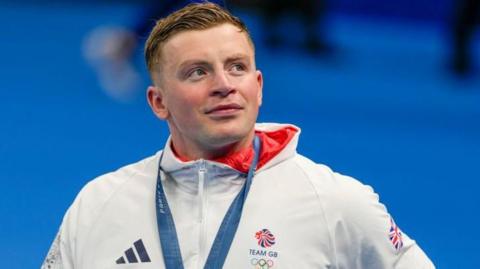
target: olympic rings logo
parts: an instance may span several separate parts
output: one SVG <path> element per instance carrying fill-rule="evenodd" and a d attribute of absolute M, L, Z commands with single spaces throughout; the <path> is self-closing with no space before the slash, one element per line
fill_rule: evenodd
<path fill-rule="evenodd" d="M 272 260 L 258 259 L 254 258 L 251 260 L 251 264 L 255 266 L 255 269 L 268 269 L 273 267 L 274 263 Z"/>

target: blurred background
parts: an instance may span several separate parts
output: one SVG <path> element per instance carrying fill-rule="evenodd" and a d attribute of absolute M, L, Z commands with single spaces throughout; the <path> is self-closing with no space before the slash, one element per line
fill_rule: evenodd
<path fill-rule="evenodd" d="M 480 172 L 480 38 L 476 28 L 479 16 L 478 0 L 361 0 L 309 1 L 243 1 L 226 1 L 227 7 L 246 21 L 256 43 L 257 63 L 265 77 L 264 98 L 259 121 L 294 123 L 302 128 L 299 152 L 374 187 L 402 230 L 414 238 L 439 268 L 480 268 L 478 256 L 480 236 L 475 227 L 480 220 Z M 97 176 L 153 154 L 164 145 L 168 132 L 166 124 L 157 120 L 150 111 L 145 100 L 145 89 L 150 84 L 142 56 L 143 41 L 154 19 L 178 5 L 180 1 L 0 1 L 0 257 L 2 268 L 39 268 L 57 231 L 66 210 L 82 186 Z"/>

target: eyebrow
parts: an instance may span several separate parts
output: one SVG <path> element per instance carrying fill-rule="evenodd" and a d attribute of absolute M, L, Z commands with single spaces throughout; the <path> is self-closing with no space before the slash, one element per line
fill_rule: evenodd
<path fill-rule="evenodd" d="M 179 69 L 182 69 L 186 67 L 187 66 L 194 65 L 207 66 L 212 65 L 207 61 L 199 59 L 192 59 L 184 62 L 179 65 Z M 250 62 L 248 55 L 240 53 L 238 53 L 230 56 L 224 61 L 227 63 L 229 63 L 234 62 L 240 60 L 245 60 L 248 62 Z"/>
<path fill-rule="evenodd" d="M 178 69 L 181 70 L 182 70 L 188 66 L 194 65 L 203 66 L 208 66 L 210 65 L 207 61 L 203 60 L 193 59 L 192 60 L 188 60 L 180 64 Z"/>
<path fill-rule="evenodd" d="M 226 59 L 226 63 L 229 64 L 233 62 L 235 62 L 241 60 L 247 61 L 247 63 L 250 63 L 250 59 L 249 59 L 248 55 L 240 53 L 227 57 L 229 58 Z"/>

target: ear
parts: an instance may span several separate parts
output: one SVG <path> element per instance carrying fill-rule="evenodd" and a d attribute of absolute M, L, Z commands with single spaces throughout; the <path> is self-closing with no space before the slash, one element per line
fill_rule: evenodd
<path fill-rule="evenodd" d="M 263 76 L 260 70 L 257 70 L 256 72 L 256 76 L 258 87 L 257 100 L 260 107 L 262 103 L 263 91 Z"/>
<path fill-rule="evenodd" d="M 165 101 L 164 96 L 162 90 L 158 87 L 153 86 L 149 86 L 147 90 L 147 99 L 150 106 L 154 114 L 159 118 L 163 120 L 167 119 L 169 115 L 168 109 L 167 108 L 165 104 Z"/>

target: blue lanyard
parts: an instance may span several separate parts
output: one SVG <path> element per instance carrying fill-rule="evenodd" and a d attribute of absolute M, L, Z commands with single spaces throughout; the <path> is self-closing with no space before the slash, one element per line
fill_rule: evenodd
<path fill-rule="evenodd" d="M 260 139 L 255 135 L 254 142 L 254 157 L 250 166 L 245 184 L 240 191 L 230 206 L 224 218 L 215 238 L 204 268 L 211 269 L 221 269 L 224 263 L 235 234 L 238 227 L 244 203 L 250 188 L 258 161 L 260 149 Z M 161 169 L 160 164 L 163 154 L 159 162 L 159 170 L 157 178 L 156 197 L 156 204 L 157 222 L 160 240 L 166 269 L 183 269 L 183 263 L 178 241 L 175 225 L 161 181 Z"/>

